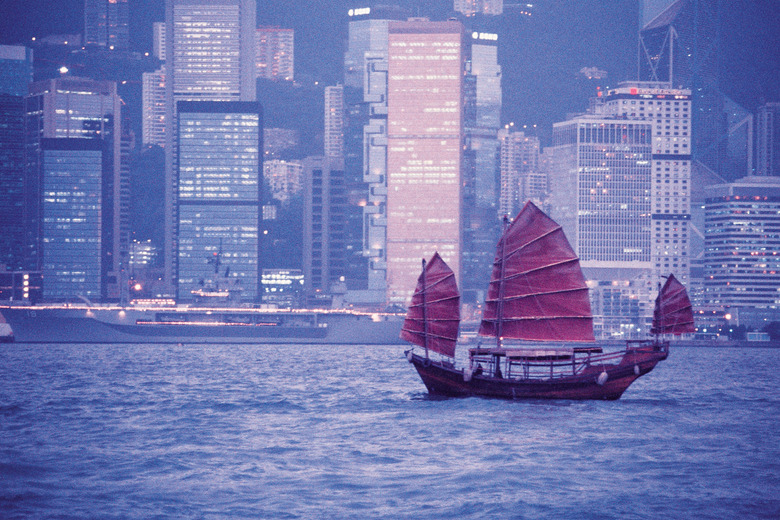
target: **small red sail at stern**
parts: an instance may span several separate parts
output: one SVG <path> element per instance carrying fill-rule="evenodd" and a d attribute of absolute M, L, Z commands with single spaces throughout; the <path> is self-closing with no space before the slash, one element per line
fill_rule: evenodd
<path fill-rule="evenodd" d="M 508 225 L 498 245 L 479 335 L 536 341 L 594 341 L 592 318 L 587 286 L 580 267 L 579 259 L 571 247 L 560 225 L 528 201 L 512 223 Z"/>
<path fill-rule="evenodd" d="M 431 259 L 424 267 L 413 295 L 401 333 L 401 338 L 414 344 L 450 357 L 454 357 L 460 321 L 460 297 L 454 273 L 436 252 Z"/>
<path fill-rule="evenodd" d="M 684 286 L 671 274 L 656 298 L 653 321 L 652 334 L 672 334 L 676 335 L 695 332 L 691 303 Z"/>

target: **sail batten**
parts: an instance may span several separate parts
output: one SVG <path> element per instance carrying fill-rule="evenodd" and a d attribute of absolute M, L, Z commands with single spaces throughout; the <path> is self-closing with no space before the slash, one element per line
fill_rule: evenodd
<path fill-rule="evenodd" d="M 479 335 L 535 341 L 594 341 L 591 312 L 587 286 L 577 258 L 560 225 L 528 201 L 512 223 L 507 226 L 499 242 L 479 333 Z"/>

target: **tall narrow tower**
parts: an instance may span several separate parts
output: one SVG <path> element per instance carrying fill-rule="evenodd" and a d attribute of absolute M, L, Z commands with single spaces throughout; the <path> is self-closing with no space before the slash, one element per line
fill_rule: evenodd
<path fill-rule="evenodd" d="M 464 28 L 459 22 L 433 22 L 413 18 L 406 22 L 390 22 L 389 29 L 388 85 L 387 230 L 387 299 L 391 302 L 405 302 L 413 292 L 421 258 L 429 257 L 437 250 L 459 277 L 461 260 L 461 174 L 464 136 L 463 125 Z"/>
<path fill-rule="evenodd" d="M 165 225 L 165 276 L 169 294 L 175 294 L 178 243 L 175 231 L 178 218 L 178 157 L 176 129 L 178 125 L 177 103 L 201 101 L 254 101 L 256 97 L 255 31 L 256 0 L 167 0 L 165 40 L 166 50 L 166 184 Z"/>
<path fill-rule="evenodd" d="M 343 158 L 344 154 L 344 123 L 345 119 L 344 108 L 344 88 L 340 85 L 330 86 L 325 88 L 324 96 L 324 156 L 334 158 Z"/>

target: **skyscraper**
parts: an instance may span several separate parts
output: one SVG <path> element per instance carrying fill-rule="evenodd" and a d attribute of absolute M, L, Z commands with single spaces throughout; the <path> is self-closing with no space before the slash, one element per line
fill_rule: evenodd
<path fill-rule="evenodd" d="M 176 285 L 175 277 L 178 245 L 175 231 L 178 220 L 178 197 L 177 136 L 175 131 L 177 127 L 176 104 L 180 101 L 254 101 L 256 88 L 256 68 L 254 60 L 256 4 L 254 0 L 166 0 L 166 28 L 165 32 L 166 56 L 166 119 L 168 128 L 166 139 L 165 278 L 173 295 Z"/>
<path fill-rule="evenodd" d="M 24 97 L 0 93 L 0 187 L 0 230 L 0 263 L 11 269 L 19 269 L 23 267 L 24 237 L 24 150 L 25 146 L 24 135 Z"/>
<path fill-rule="evenodd" d="M 23 46 L 16 46 L 0 45 L 0 93 L 16 96 L 26 96 L 28 89 L 28 85 L 33 79 L 33 50 Z"/>
<path fill-rule="evenodd" d="M 512 217 L 518 213 L 524 203 L 529 198 L 527 189 L 531 174 L 539 174 L 540 141 L 538 137 L 528 136 L 523 132 L 511 131 L 509 127 L 498 131 L 498 140 L 500 144 L 500 190 L 498 216 L 508 215 Z"/>
<path fill-rule="evenodd" d="M 487 288 L 490 274 L 488 267 L 492 261 L 493 247 L 497 239 L 499 221 L 496 217 L 496 202 L 498 197 L 499 145 L 497 134 L 500 124 L 502 100 L 501 80 L 502 74 L 498 59 L 498 36 L 493 33 L 472 31 L 468 40 L 470 46 L 467 53 L 467 74 L 464 79 L 464 122 L 466 145 L 463 170 L 462 263 L 461 293 L 464 300 L 470 302 L 480 300 L 479 294 Z"/>
<path fill-rule="evenodd" d="M 256 57 L 257 77 L 270 80 L 281 81 L 294 81 L 294 30 L 277 27 L 264 26 L 258 28 L 255 33 L 256 45 Z"/>
<path fill-rule="evenodd" d="M 33 76 L 32 50 L 21 46 L 0 46 L 0 187 L 0 244 L 0 263 L 12 269 L 19 269 L 23 266 L 24 218 L 24 97 L 27 93 L 28 85 L 32 80 Z"/>
<path fill-rule="evenodd" d="M 345 283 L 346 269 L 346 226 L 347 192 L 342 157 L 306 157 L 303 163 L 304 185 L 303 267 L 306 292 L 310 295 L 319 294 L 323 296 L 337 290 L 336 285 Z"/>
<path fill-rule="evenodd" d="M 359 214 L 354 218 L 357 222 L 359 240 L 349 258 L 350 268 L 348 276 L 349 292 L 347 297 L 357 304 L 382 305 L 386 302 L 386 266 L 387 138 L 388 26 L 391 20 L 405 20 L 409 13 L 397 7 L 383 7 L 349 9 L 348 44 L 344 59 L 344 88 L 347 122 L 345 129 L 345 173 L 347 181 L 353 188 L 351 193 L 360 195 L 357 199 Z"/>
<path fill-rule="evenodd" d="M 142 141 L 145 146 L 154 145 L 165 147 L 166 141 L 166 108 L 165 67 L 156 71 L 142 73 Z"/>
<path fill-rule="evenodd" d="M 179 101 L 178 106 L 178 238 L 177 259 L 178 301 L 191 301 L 199 291 L 229 292 L 236 301 L 257 302 L 260 295 L 259 253 L 260 249 L 258 230 L 261 217 L 261 181 L 262 119 L 260 105 L 255 102 L 197 102 Z"/>
<path fill-rule="evenodd" d="M 725 75 L 725 71 L 733 70 L 732 63 L 743 58 L 743 54 L 734 54 L 735 45 L 726 36 L 739 16 L 750 17 L 752 12 L 760 13 L 761 9 L 747 9 L 740 5 L 722 0 L 677 0 L 672 2 L 640 30 L 638 65 L 639 81 L 662 82 L 666 88 L 689 89 L 695 111 L 691 111 L 690 157 L 725 179 L 740 178 L 749 172 L 752 156 L 745 153 L 745 141 L 749 138 L 752 114 L 745 108 L 749 100 L 741 97 L 755 81 L 750 74 Z M 739 85 L 734 82 L 746 78 L 746 83 Z M 736 16 L 728 12 L 745 11 Z"/>
<path fill-rule="evenodd" d="M 39 271 L 45 250 L 42 214 L 42 201 L 43 177 L 40 142 L 41 138 L 84 139 L 97 139 L 103 142 L 103 176 L 100 184 L 102 192 L 100 197 L 101 231 L 100 243 L 102 248 L 101 273 L 102 298 L 119 299 L 122 271 L 129 247 L 121 230 L 123 215 L 129 205 L 127 191 L 122 189 L 127 183 L 123 181 L 122 154 L 121 102 L 114 82 L 68 77 L 31 83 L 26 101 L 25 131 L 27 164 L 26 187 L 26 238 L 28 268 Z"/>
<path fill-rule="evenodd" d="M 326 157 L 339 158 L 344 158 L 344 125 L 345 121 L 344 106 L 344 88 L 340 85 L 335 86 L 329 86 L 325 88 L 324 95 L 324 153 Z"/>
<path fill-rule="evenodd" d="M 581 260 L 586 277 L 594 283 L 594 308 L 601 316 L 599 324 L 607 335 L 641 333 L 650 317 L 652 300 L 658 279 L 671 273 L 687 284 L 690 270 L 691 166 L 691 94 L 689 90 L 667 88 L 665 84 L 645 82 L 627 82 L 603 95 L 590 113 L 554 125 L 550 184 L 555 218 L 564 226 Z"/>
<path fill-rule="evenodd" d="M 103 152 L 107 144 L 99 139 L 45 138 L 40 141 L 40 159 L 42 179 L 41 218 L 42 251 L 40 268 L 44 279 L 43 296 L 48 301 L 77 301 L 82 297 L 92 300 L 99 300 L 103 295 L 102 282 L 105 278 L 104 253 L 102 226 L 104 208 L 101 202 L 102 184 L 105 178 L 103 170 Z"/>
<path fill-rule="evenodd" d="M 166 61 L 166 53 L 165 55 L 166 47 L 166 24 L 163 22 L 153 22 L 153 54 L 161 61 Z"/>
<path fill-rule="evenodd" d="M 84 9 L 85 24 L 84 29 L 84 45 L 89 46 L 95 46 L 113 50 L 129 50 L 129 11 L 128 0 L 84 0 Z"/>
<path fill-rule="evenodd" d="M 762 105 L 758 110 L 756 121 L 756 174 L 760 176 L 780 176 L 780 103 L 774 102 Z"/>
<path fill-rule="evenodd" d="M 739 322 L 752 327 L 765 325 L 764 318 L 768 321 L 776 321 L 780 315 L 780 299 L 778 292 L 780 283 L 780 178 L 772 176 L 750 176 L 731 183 L 711 186 L 706 189 L 705 210 L 705 297 L 709 305 L 718 306 L 733 313 L 739 312 Z"/>
<path fill-rule="evenodd" d="M 585 276 L 589 281 L 595 331 L 603 337 L 630 337 L 643 329 L 650 312 L 651 238 L 650 234 L 652 123 L 640 120 L 629 121 L 608 115 L 587 114 L 553 125 L 553 147 L 545 150 L 552 155 L 550 183 L 552 217 L 561 224 L 580 259 Z"/>
<path fill-rule="evenodd" d="M 463 26 L 458 22 L 436 22 L 414 19 L 406 22 L 390 22 L 389 27 L 388 80 L 387 231 L 387 298 L 393 302 L 406 302 L 414 290 L 421 260 L 437 251 L 446 260 L 460 279 L 461 253 L 461 174 L 464 136 L 463 125 L 463 82 L 465 55 Z"/>
<path fill-rule="evenodd" d="M 670 89 L 659 83 L 627 82 L 606 93 L 604 109 L 606 113 L 631 120 L 636 119 L 650 122 L 653 126 L 651 204 L 652 224 L 651 228 L 653 276 L 657 279 L 671 272 L 684 283 L 688 282 L 690 268 L 691 170 L 692 136 L 692 95 L 689 89 Z"/>

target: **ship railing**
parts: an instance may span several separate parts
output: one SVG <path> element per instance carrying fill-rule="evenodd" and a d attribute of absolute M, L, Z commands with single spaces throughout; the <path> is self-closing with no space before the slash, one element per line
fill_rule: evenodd
<path fill-rule="evenodd" d="M 476 349 L 470 349 L 470 368 L 473 373 L 480 374 L 480 367 L 485 375 L 496 375 L 496 366 L 500 368 L 501 377 L 511 379 L 551 379 L 567 377 L 584 373 L 590 370 L 597 371 L 607 366 L 620 364 L 626 355 L 632 353 L 631 349 L 605 353 L 598 347 L 587 347 L 583 348 L 546 350 Z"/>

